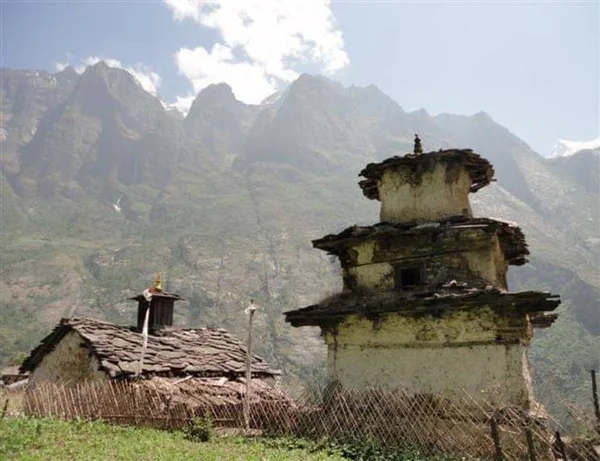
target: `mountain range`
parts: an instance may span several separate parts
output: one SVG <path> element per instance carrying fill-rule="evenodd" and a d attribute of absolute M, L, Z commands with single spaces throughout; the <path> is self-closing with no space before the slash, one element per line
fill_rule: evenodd
<path fill-rule="evenodd" d="M 469 116 L 449 114 L 431 115 L 425 110 L 408 112 L 376 87 L 346 87 L 320 76 L 302 75 L 282 93 L 257 106 L 240 103 L 226 84 L 211 85 L 199 93 L 185 117 L 142 89 L 128 72 L 99 63 L 79 74 L 69 67 L 58 73 L 2 69 L 0 128 L 2 276 L 0 282 L 0 362 L 16 361 L 63 316 L 87 315 L 127 324 L 134 321 L 135 305 L 126 299 L 148 287 L 157 271 L 164 272 L 167 289 L 184 296 L 175 311 L 178 326 L 221 326 L 243 336 L 246 322 L 243 312 L 251 297 L 259 304 L 256 329 L 258 350 L 274 366 L 282 368 L 289 383 L 323 378 L 325 348 L 316 330 L 295 329 L 284 323 L 280 312 L 313 303 L 341 288 L 338 264 L 311 247 L 310 240 L 357 223 L 368 224 L 378 221 L 378 204 L 365 200 L 357 184 L 359 171 L 368 163 L 411 151 L 414 133 L 420 134 L 426 152 L 450 147 L 471 148 L 493 162 L 498 182 L 472 196 L 475 214 L 517 222 L 526 233 L 532 254 L 530 265 L 509 270 L 510 290 L 543 289 L 562 294 L 561 316 L 551 329 L 538 332 L 531 348 L 532 367 L 538 391 L 583 398 L 587 395 L 589 368 L 600 368 L 600 167 L 600 149 L 594 146 L 563 156 L 546 159 L 484 112 Z"/>

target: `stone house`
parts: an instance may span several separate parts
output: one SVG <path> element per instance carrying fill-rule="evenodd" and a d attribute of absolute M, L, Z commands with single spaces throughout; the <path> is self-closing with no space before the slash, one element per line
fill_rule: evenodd
<path fill-rule="evenodd" d="M 380 223 L 370 226 L 353 226 L 336 235 L 330 235 L 313 241 L 313 246 L 339 258 L 343 275 L 343 292 L 314 305 L 284 313 L 293 326 L 319 326 L 328 348 L 328 376 L 331 381 L 352 388 L 383 387 L 421 393 L 451 394 L 466 391 L 473 395 L 499 390 L 504 401 L 528 407 L 533 400 L 526 348 L 532 336 L 532 327 L 548 327 L 557 316 L 546 312 L 553 311 L 560 303 L 557 296 L 539 292 L 509 293 L 506 276 L 509 265 L 525 265 L 529 253 L 523 233 L 516 225 L 488 218 L 473 218 L 468 196 L 493 181 L 494 169 L 488 161 L 470 150 L 451 149 L 419 155 L 411 154 L 368 165 L 360 174 L 366 179 L 359 182 L 365 196 L 381 202 Z"/>
<path fill-rule="evenodd" d="M 181 329 L 172 327 L 174 301 L 181 299 L 176 295 L 160 291 L 154 293 L 149 303 L 143 295 L 131 299 L 138 300 L 138 323 L 136 327 L 115 325 L 109 322 L 88 318 L 64 318 L 54 329 L 28 356 L 21 367 L 21 372 L 29 373 L 30 386 L 49 382 L 67 385 L 75 383 L 131 380 L 153 388 L 179 393 L 185 388 L 186 398 L 199 402 L 236 404 L 240 402 L 245 391 L 246 349 L 233 335 L 220 328 L 199 328 Z M 270 368 L 266 362 L 254 354 L 251 361 L 251 389 L 253 401 L 257 399 L 275 400 L 288 398 L 277 388 L 276 381 L 281 373 Z M 141 366 L 140 362 L 144 340 L 144 322 L 147 309 L 149 314 L 147 342 Z"/>

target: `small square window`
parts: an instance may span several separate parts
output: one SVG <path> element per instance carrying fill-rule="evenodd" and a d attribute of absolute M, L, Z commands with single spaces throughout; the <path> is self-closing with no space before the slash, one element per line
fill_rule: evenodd
<path fill-rule="evenodd" d="M 424 283 L 423 271 L 422 267 L 416 266 L 409 267 L 396 267 L 395 274 L 395 287 L 399 289 L 421 285 Z"/>

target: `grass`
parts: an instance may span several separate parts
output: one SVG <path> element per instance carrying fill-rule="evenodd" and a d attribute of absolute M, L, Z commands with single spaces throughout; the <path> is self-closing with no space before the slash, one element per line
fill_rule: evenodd
<path fill-rule="evenodd" d="M 169 432 L 137 427 L 116 426 L 101 422 L 77 421 L 63 421 L 49 418 L 39 419 L 23 418 L 19 417 L 0 420 L 0 459 L 19 460 L 169 460 L 184 459 L 207 460 L 340 460 L 344 458 L 329 455 L 325 452 L 292 447 L 285 445 L 280 447 L 257 440 L 229 437 L 215 437 L 210 442 L 198 443 L 186 440 L 182 432 Z"/>

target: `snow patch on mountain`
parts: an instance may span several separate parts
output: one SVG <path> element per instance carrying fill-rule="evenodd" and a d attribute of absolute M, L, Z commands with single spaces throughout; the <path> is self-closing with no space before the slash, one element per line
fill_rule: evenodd
<path fill-rule="evenodd" d="M 552 150 L 551 154 L 548 156 L 551 158 L 563 157 L 570 156 L 582 150 L 589 150 L 600 149 L 600 137 L 596 138 L 596 139 L 588 141 L 581 141 L 559 140 Z"/>

